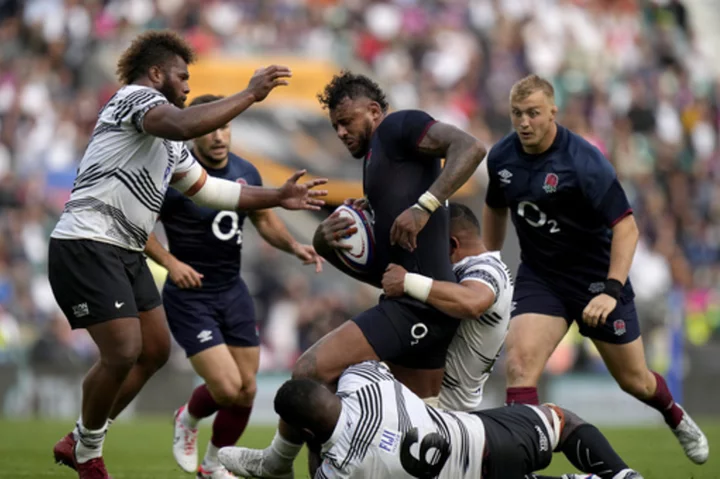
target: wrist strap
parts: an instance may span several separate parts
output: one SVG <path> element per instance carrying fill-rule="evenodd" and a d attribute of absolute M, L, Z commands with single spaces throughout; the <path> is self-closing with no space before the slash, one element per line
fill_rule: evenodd
<path fill-rule="evenodd" d="M 612 297 L 617 300 L 623 288 L 623 284 L 619 281 L 615 279 L 610 278 L 605 281 L 604 285 L 604 289 L 603 293 L 608 295 Z"/>
<path fill-rule="evenodd" d="M 404 292 L 408 295 L 422 302 L 426 302 L 432 287 L 433 279 L 419 274 L 411 273 L 406 273 L 404 281 Z"/>
<path fill-rule="evenodd" d="M 432 213 L 441 206 L 441 202 L 434 195 L 428 191 L 427 191 L 421 195 L 417 202 L 417 204 L 430 213 Z"/>

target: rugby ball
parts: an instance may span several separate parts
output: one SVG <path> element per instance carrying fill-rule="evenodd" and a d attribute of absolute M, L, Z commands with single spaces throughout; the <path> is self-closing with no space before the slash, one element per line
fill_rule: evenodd
<path fill-rule="evenodd" d="M 351 270 L 360 273 L 365 273 L 369 272 L 375 257 L 375 242 L 373 228 L 373 220 L 372 213 L 367 210 L 358 211 L 349 206 L 342 205 L 335 210 L 342 217 L 347 217 L 352 219 L 357 230 L 354 234 L 345 237 L 339 240 L 339 244 L 351 246 L 351 249 L 335 249 L 336 253 L 340 260 L 344 264 Z"/>

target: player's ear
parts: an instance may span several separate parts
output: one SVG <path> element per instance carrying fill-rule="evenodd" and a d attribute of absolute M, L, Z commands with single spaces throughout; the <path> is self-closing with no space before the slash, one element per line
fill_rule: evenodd
<path fill-rule="evenodd" d="M 369 110 L 373 121 L 377 121 L 378 119 L 382 117 L 382 109 L 378 102 L 372 101 L 369 105 Z"/>
<path fill-rule="evenodd" d="M 150 67 L 148 71 L 148 76 L 150 80 L 154 83 L 161 84 L 164 82 L 164 71 L 159 66 L 155 65 Z"/>
<path fill-rule="evenodd" d="M 450 250 L 451 256 L 459 247 L 459 241 L 457 237 L 451 236 L 450 241 Z"/>
<path fill-rule="evenodd" d="M 553 103 L 551 107 L 551 116 L 553 120 L 554 120 L 558 112 L 558 108 L 556 104 Z"/>

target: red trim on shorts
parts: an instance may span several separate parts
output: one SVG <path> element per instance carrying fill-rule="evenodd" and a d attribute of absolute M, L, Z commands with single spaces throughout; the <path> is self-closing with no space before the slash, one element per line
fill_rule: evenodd
<path fill-rule="evenodd" d="M 431 120 L 425 127 L 418 139 L 417 142 L 416 146 L 420 146 L 419 145 L 424 138 L 431 127 L 439 121 L 436 120 Z"/>
<path fill-rule="evenodd" d="M 632 208 L 628 208 L 624 213 L 617 218 L 611 223 L 610 227 L 613 227 L 623 219 L 628 216 L 632 214 L 633 214 L 633 212 Z"/>

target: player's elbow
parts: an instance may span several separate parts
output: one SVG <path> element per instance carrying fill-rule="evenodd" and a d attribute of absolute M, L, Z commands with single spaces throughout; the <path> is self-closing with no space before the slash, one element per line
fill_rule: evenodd
<path fill-rule="evenodd" d="M 459 301 L 458 318 L 464 320 L 474 320 L 482 316 L 487 308 L 485 302 L 477 298 L 468 296 Z"/>

